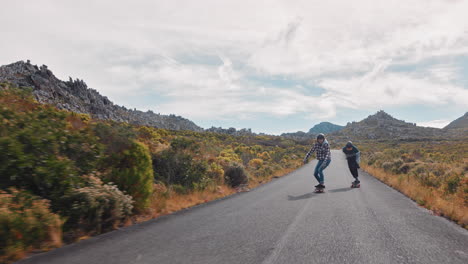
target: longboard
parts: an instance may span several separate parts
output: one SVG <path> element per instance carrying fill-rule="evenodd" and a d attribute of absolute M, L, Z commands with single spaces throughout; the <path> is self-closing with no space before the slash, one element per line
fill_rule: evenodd
<path fill-rule="evenodd" d="M 324 189 L 322 188 L 316 188 L 314 192 L 317 193 L 324 193 Z"/>

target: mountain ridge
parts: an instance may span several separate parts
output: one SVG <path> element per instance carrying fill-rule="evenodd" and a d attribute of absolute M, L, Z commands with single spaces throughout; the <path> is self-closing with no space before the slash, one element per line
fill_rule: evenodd
<path fill-rule="evenodd" d="M 425 138 L 442 136 L 442 130 L 438 128 L 422 127 L 416 125 L 416 123 L 412 123 L 397 119 L 384 111 L 382 109 L 376 113 L 360 121 L 356 122 L 354 121 L 347 124 L 342 130 L 330 134 L 336 137 L 341 137 L 363 139 L 404 139 Z"/>
<path fill-rule="evenodd" d="M 82 80 L 76 79 L 74 80 L 70 77 L 68 81 L 63 81 L 57 78 L 46 65 L 39 66 L 33 65 L 28 61 L 20 61 L 6 65 L 0 66 L 0 82 L 9 82 L 21 88 L 32 87 L 35 98 L 41 103 L 45 103 L 53 105 L 60 109 L 80 113 L 88 114 L 95 118 L 103 120 L 111 120 L 119 122 L 126 122 L 136 125 L 142 125 L 175 130 L 184 130 L 203 131 L 203 128 L 199 127 L 193 122 L 180 116 L 172 115 L 163 115 L 157 114 L 151 111 L 144 112 L 136 109 L 132 110 L 115 104 L 96 90 L 88 87 L 86 83 Z"/>
<path fill-rule="evenodd" d="M 329 122 L 322 122 L 320 123 L 315 125 L 307 132 L 310 134 L 314 134 L 325 133 L 323 134 L 331 133 L 337 131 L 338 131 L 344 128 L 344 126 L 337 125 Z"/>

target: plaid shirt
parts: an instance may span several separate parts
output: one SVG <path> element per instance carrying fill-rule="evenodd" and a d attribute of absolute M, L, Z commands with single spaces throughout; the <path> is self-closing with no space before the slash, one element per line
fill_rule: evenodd
<path fill-rule="evenodd" d="M 316 156 L 318 160 L 331 160 L 331 156 L 330 147 L 327 141 L 324 141 L 322 144 L 316 143 L 314 145 L 307 154 L 305 158 L 306 161 L 312 153 L 316 151 Z"/>

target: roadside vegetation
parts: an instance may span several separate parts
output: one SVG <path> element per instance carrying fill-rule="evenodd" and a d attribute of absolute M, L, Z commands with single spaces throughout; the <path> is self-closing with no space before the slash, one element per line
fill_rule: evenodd
<path fill-rule="evenodd" d="M 302 158 L 308 147 L 295 141 L 273 136 L 233 136 L 206 132 L 176 131 L 91 119 L 88 115 L 56 110 L 53 106 L 40 104 L 33 99 L 31 91 L 20 90 L 2 82 L 0 89 L 0 263 L 13 261 L 25 256 L 28 252 L 49 249 L 137 222 L 146 220 L 254 187 L 275 177 L 285 175 L 301 165 Z"/>
<path fill-rule="evenodd" d="M 362 168 L 369 173 L 408 196 L 422 206 L 430 210 L 435 214 L 446 217 L 456 222 L 468 230 L 468 137 L 459 139 L 422 141 L 416 142 L 398 142 L 394 141 L 382 142 L 362 142 L 358 144 L 363 154 Z"/>
<path fill-rule="evenodd" d="M 0 86 L 0 263 L 7 263 L 21 258 L 30 252 L 47 250 L 121 227 L 150 219 L 255 187 L 276 177 L 284 175 L 301 166 L 303 156 L 309 149 L 311 142 L 299 142 L 281 137 L 267 136 L 234 136 L 208 132 L 176 131 L 91 119 L 88 115 L 56 110 L 53 106 L 40 104 L 33 99 L 31 91 L 14 88 L 3 82 Z M 399 190 L 436 214 L 448 217 L 468 229 L 468 138 L 446 140 L 430 140 L 410 142 L 378 141 L 355 142 L 363 153 L 362 167 L 377 178 Z M 334 148 L 343 146 L 331 139 Z"/>

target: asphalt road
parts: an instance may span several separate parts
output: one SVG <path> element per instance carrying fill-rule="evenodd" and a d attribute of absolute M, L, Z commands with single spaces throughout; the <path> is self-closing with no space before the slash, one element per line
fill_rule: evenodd
<path fill-rule="evenodd" d="M 277 179 L 254 190 L 177 213 L 99 236 L 18 262 L 20 263 L 75 264 L 163 263 L 353 263 L 468 263 L 468 231 L 441 217 L 431 215 L 428 211 L 417 206 L 414 202 L 365 173 L 360 172 L 362 185 L 360 189 L 349 189 L 352 178 L 343 155 L 338 151 L 332 151 L 332 162 L 325 172 L 326 192 L 322 194 L 312 193 L 316 182 L 312 174 L 316 160 L 285 177 Z"/>

